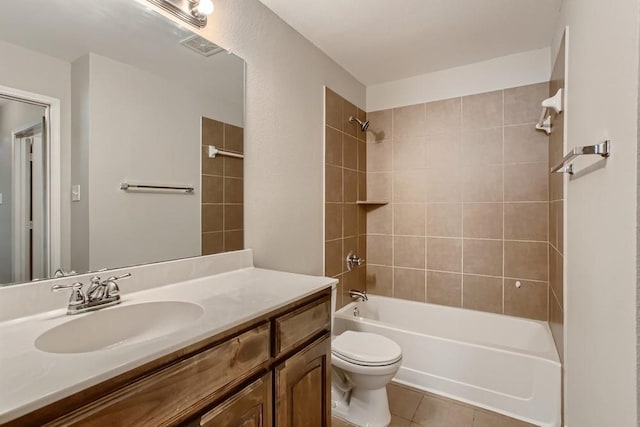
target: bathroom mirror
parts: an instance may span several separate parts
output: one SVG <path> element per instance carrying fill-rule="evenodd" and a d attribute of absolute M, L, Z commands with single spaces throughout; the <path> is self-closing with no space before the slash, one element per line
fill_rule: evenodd
<path fill-rule="evenodd" d="M 152 9 L 143 0 L 22 0 L 15 2 L 0 2 L 0 221 L 0 284 L 24 282 L 75 272 L 79 273 L 203 255 L 243 248 L 243 139 L 245 63 L 242 59 L 200 37 Z"/>

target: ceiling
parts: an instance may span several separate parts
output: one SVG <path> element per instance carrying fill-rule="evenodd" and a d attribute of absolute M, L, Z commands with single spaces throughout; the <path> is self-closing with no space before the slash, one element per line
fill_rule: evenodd
<path fill-rule="evenodd" d="M 525 51 L 549 47 L 562 0 L 311 0 L 259 0 L 363 83 L 369 85 L 391 81 Z"/>

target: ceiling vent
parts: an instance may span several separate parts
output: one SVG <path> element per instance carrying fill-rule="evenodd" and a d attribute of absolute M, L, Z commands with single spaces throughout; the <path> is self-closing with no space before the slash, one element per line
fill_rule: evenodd
<path fill-rule="evenodd" d="M 194 35 L 181 41 L 180 44 L 204 56 L 208 57 L 216 54 L 220 52 L 224 51 L 224 49 L 217 45 L 198 35 Z"/>

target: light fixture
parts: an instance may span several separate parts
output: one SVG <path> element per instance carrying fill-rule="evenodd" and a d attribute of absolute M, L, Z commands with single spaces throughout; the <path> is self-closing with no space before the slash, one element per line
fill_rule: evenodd
<path fill-rule="evenodd" d="M 148 0 L 149 2 L 161 7 L 162 8 L 186 22 L 199 28 L 205 27 L 207 23 L 207 16 L 213 13 L 214 9 L 214 5 L 212 0 Z"/>
<path fill-rule="evenodd" d="M 214 5 L 212 0 L 190 0 L 192 4 L 191 8 L 191 12 L 194 16 L 199 17 L 203 17 L 206 19 L 207 16 L 212 14 L 214 10 Z"/>

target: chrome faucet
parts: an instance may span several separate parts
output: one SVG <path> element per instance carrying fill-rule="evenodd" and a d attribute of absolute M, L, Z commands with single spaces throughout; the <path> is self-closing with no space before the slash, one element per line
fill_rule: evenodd
<path fill-rule="evenodd" d="M 350 251 L 346 259 L 346 263 L 348 271 L 351 271 L 354 267 L 355 266 L 360 266 L 364 264 L 365 260 L 356 255 L 353 251 Z"/>
<path fill-rule="evenodd" d="M 357 298 L 364 302 L 368 301 L 368 297 L 367 296 L 366 291 L 361 291 L 353 289 L 349 289 L 349 296 L 353 298 Z"/>
<path fill-rule="evenodd" d="M 131 273 L 127 273 L 120 276 L 111 276 L 103 281 L 97 276 L 92 277 L 89 288 L 85 293 L 82 289 L 84 285 L 80 281 L 69 285 L 59 285 L 57 284 L 52 286 L 52 291 L 57 291 L 63 289 L 71 288 L 72 290 L 67 310 L 68 315 L 78 314 L 95 310 L 119 304 L 121 300 L 117 283 L 118 280 L 131 277 Z"/>

